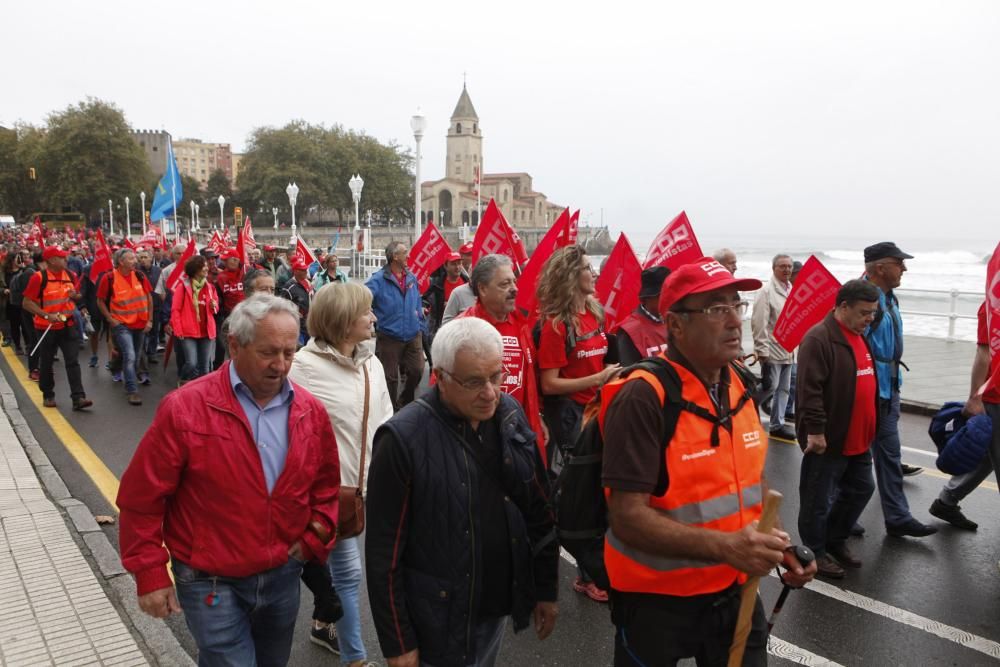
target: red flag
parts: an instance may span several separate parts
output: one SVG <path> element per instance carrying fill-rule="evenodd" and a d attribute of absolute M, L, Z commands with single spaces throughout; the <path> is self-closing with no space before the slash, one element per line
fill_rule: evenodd
<path fill-rule="evenodd" d="M 650 247 L 642 267 L 644 269 L 662 265 L 673 270 L 682 265 L 699 259 L 703 254 L 686 214 L 683 210 L 660 233 L 653 242 Z"/>
<path fill-rule="evenodd" d="M 638 307 L 642 268 L 630 243 L 624 233 L 620 233 L 619 238 L 595 284 L 596 296 L 603 306 L 609 331 L 614 331 L 623 320 Z"/>
<path fill-rule="evenodd" d="M 113 269 L 110 251 L 102 232 L 99 228 L 95 233 L 95 242 L 94 258 L 90 268 L 90 279 L 95 285 L 100 274 Z"/>
<path fill-rule="evenodd" d="M 570 218 L 568 222 L 569 238 L 569 245 L 576 245 L 578 238 L 578 228 L 579 224 L 580 210 L 577 210 Z"/>
<path fill-rule="evenodd" d="M 572 237 L 570 226 L 571 216 L 567 207 L 558 217 L 551 227 L 559 229 L 558 235 L 559 247 L 563 247 L 572 244 L 570 240 Z"/>
<path fill-rule="evenodd" d="M 805 334 L 825 317 L 836 306 L 836 294 L 842 285 L 815 256 L 810 256 L 803 265 L 793 285 L 775 325 L 773 334 L 776 341 L 789 351 L 793 351 L 800 343 Z"/>
<path fill-rule="evenodd" d="M 150 224 L 147 229 L 140 242 L 148 244 L 154 247 L 160 248 L 165 247 L 165 239 L 161 229 L 159 226 Z"/>
<path fill-rule="evenodd" d="M 221 254 L 225 250 L 226 246 L 218 230 L 214 230 L 208 243 L 207 247 L 217 254 Z"/>
<path fill-rule="evenodd" d="M 176 263 L 167 280 L 166 285 L 166 290 L 173 290 L 173 289 L 184 273 L 184 266 L 186 262 L 194 256 L 196 248 L 194 237 L 188 242 L 187 246 L 179 259 Z"/>
<path fill-rule="evenodd" d="M 998 244 L 987 266 L 986 291 L 986 318 L 989 337 L 989 347 L 991 356 L 990 377 L 980 390 L 983 400 L 990 403 L 1000 403 L 1000 244 Z"/>
<path fill-rule="evenodd" d="M 134 251 L 136 248 L 136 244 L 133 243 L 132 240 L 127 237 L 123 237 L 122 242 L 123 246 Z M 147 240 L 146 239 L 145 235 L 142 240 L 143 241 Z"/>
<path fill-rule="evenodd" d="M 513 250 L 514 258 L 513 258 L 516 275 L 519 275 L 528 262 L 529 257 L 522 239 L 513 227 L 507 223 L 505 219 L 503 221 L 506 226 L 506 231 L 508 240 Z"/>
<path fill-rule="evenodd" d="M 421 236 L 409 251 L 409 268 L 414 274 L 417 279 L 419 291 L 423 294 L 428 288 L 431 273 L 443 264 L 452 251 L 447 242 L 433 223 L 429 221 Z"/>
<path fill-rule="evenodd" d="M 538 244 L 524 268 L 517 281 L 518 293 L 516 299 L 516 306 L 533 317 L 537 306 L 537 285 L 544 265 L 555 251 L 560 248 L 568 245 L 567 227 L 569 219 L 569 213 L 567 208 L 548 231 Z"/>
<path fill-rule="evenodd" d="M 509 256 L 520 269 L 522 261 L 526 259 L 523 249 L 519 252 L 516 247 L 515 236 L 520 241 L 515 232 L 510 227 L 492 197 L 477 229 L 473 244 L 473 264 L 477 263 L 480 258 L 488 254 L 503 254 Z"/>
<path fill-rule="evenodd" d="M 301 258 L 308 265 L 318 262 L 317 258 L 303 241 L 301 237 L 296 237 L 296 250 L 294 254 L 294 258 Z"/>
<path fill-rule="evenodd" d="M 35 243 L 40 246 L 44 245 L 45 232 L 45 228 L 41 220 L 37 215 L 33 222 L 28 238 L 30 242 Z"/>
<path fill-rule="evenodd" d="M 248 249 L 255 249 L 257 246 L 254 235 L 250 218 L 246 215 L 243 227 L 244 233 L 244 242 Z"/>

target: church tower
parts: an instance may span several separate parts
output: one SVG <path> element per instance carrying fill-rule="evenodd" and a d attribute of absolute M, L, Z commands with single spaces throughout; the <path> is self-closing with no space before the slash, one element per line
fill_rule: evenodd
<path fill-rule="evenodd" d="M 451 118 L 447 138 L 446 179 L 460 182 L 472 185 L 475 179 L 475 168 L 480 167 L 482 156 L 482 136 L 478 117 L 464 84 L 462 92 Z"/>

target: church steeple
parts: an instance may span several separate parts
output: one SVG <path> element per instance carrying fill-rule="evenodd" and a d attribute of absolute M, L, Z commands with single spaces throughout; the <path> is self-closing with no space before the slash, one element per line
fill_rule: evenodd
<path fill-rule="evenodd" d="M 480 167 L 482 159 L 482 136 L 478 116 L 464 83 L 463 88 L 451 118 L 447 141 L 446 171 L 445 178 L 470 184 L 474 181 L 476 168 Z"/>

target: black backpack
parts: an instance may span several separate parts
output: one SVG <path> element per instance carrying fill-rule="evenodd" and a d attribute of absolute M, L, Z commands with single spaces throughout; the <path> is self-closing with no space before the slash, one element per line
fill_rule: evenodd
<path fill-rule="evenodd" d="M 557 531 L 559 542 L 576 560 L 581 569 L 591 577 L 600 589 L 609 590 L 610 584 L 604 561 L 604 540 L 608 525 L 608 510 L 602 480 L 602 469 L 604 442 L 597 415 L 601 405 L 601 391 L 587 406 L 582 427 L 571 451 L 567 453 L 565 462 L 556 484 L 554 504 L 557 512 Z M 626 377 L 636 370 L 645 370 L 653 373 L 664 389 L 665 397 L 663 407 L 664 429 L 661 444 L 664 449 L 672 436 L 681 411 L 686 410 L 714 424 L 711 441 L 713 446 L 718 446 L 718 428 L 726 426 L 730 421 L 751 399 L 749 390 L 745 389 L 736 406 L 721 419 L 705 408 L 683 399 L 681 391 L 682 381 L 670 363 L 659 357 L 651 357 L 623 370 L 618 377 Z M 654 494 L 661 495 L 667 491 L 667 481 L 664 468 Z"/>

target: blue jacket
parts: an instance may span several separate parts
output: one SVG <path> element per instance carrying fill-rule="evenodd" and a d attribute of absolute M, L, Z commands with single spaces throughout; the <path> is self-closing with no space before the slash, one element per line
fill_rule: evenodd
<path fill-rule="evenodd" d="M 411 340 L 424 329 L 424 318 L 422 301 L 415 276 L 407 269 L 406 276 L 406 291 L 402 292 L 397 280 L 387 266 L 373 274 L 366 283 L 373 296 L 372 308 L 378 320 L 377 325 L 379 331 L 397 340 L 405 342 Z"/>
<path fill-rule="evenodd" d="M 903 353 L 903 330 L 898 301 L 892 291 L 888 295 L 879 288 L 879 312 L 876 316 L 876 322 L 869 326 L 865 334 L 875 358 L 880 398 L 890 400 L 893 390 L 899 392 L 902 382 L 899 364 Z M 894 387 L 893 377 L 896 381 Z"/>

